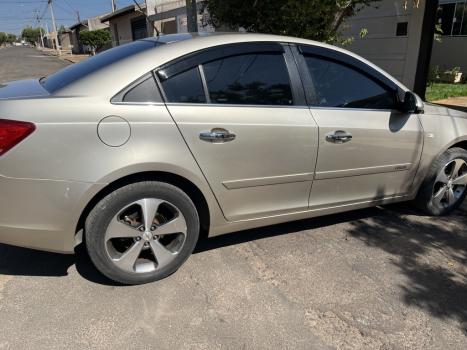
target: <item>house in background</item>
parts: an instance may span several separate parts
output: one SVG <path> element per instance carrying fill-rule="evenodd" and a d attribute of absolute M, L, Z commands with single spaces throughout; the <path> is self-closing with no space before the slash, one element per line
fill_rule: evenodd
<path fill-rule="evenodd" d="M 152 0 L 155 4 L 155 9 L 150 12 L 149 18 L 155 25 L 161 33 L 167 34 L 187 32 L 187 21 L 186 0 Z M 197 16 L 198 32 L 212 32 L 216 30 L 210 26 L 203 26 L 202 23 L 203 17 L 208 14 L 198 14 Z M 199 10 L 200 7 L 199 3 L 203 0 L 197 0 Z M 149 0 L 148 3 L 152 3 Z"/>
<path fill-rule="evenodd" d="M 421 95 L 424 95 L 429 66 L 429 54 L 433 41 L 437 4 L 437 0 L 420 0 L 417 8 L 416 1 L 408 0 L 406 9 L 402 0 L 383 0 L 374 5 L 363 9 L 355 16 L 350 18 L 345 22 L 344 36 L 353 37 L 353 42 L 345 48 L 362 56 L 385 70 L 411 89 L 413 89 Z M 360 37 L 361 29 L 367 30 L 367 35 Z"/>
<path fill-rule="evenodd" d="M 66 51 L 71 52 L 71 48 L 72 42 L 71 44 L 72 36 L 72 32 L 70 29 L 66 29 L 58 33 L 60 34 L 59 35 L 58 38 L 60 45 L 60 49 Z"/>
<path fill-rule="evenodd" d="M 146 4 L 140 4 L 141 10 L 135 5 L 130 5 L 119 9 L 100 18 L 101 22 L 108 22 L 108 23 L 112 38 L 112 46 L 117 46 L 136 40 L 147 37 L 148 36 L 146 14 Z"/>
<path fill-rule="evenodd" d="M 110 25 L 105 21 L 101 21 L 101 18 L 106 16 L 104 15 L 99 16 L 91 17 L 80 22 L 74 24 L 68 28 L 71 32 L 70 41 L 71 41 L 72 49 L 73 54 L 83 54 L 89 52 L 89 48 L 85 47 L 80 41 L 79 36 L 80 32 L 84 30 L 90 30 L 107 29 Z"/>
<path fill-rule="evenodd" d="M 146 37 L 154 35 L 153 30 L 153 25 L 163 34 L 170 34 L 187 32 L 186 0 L 153 0 L 146 3 L 150 4 L 154 4 L 148 9 L 145 2 L 139 5 L 141 6 L 132 5 L 119 9 L 105 16 L 101 17 L 101 21 L 108 21 L 110 30 L 112 35 L 112 45 L 116 46 Z M 198 25 L 199 31 L 214 31 L 213 27 L 202 27 L 201 22 L 203 15 L 198 14 Z M 148 15 L 149 23 L 146 19 L 146 15 Z"/>
<path fill-rule="evenodd" d="M 467 75 L 467 0 L 439 0 L 437 16 L 437 24 L 441 25 L 442 33 L 440 42 L 434 41 L 431 63 L 432 66 L 438 66 L 443 70 L 449 70 L 459 66 L 462 73 Z"/>

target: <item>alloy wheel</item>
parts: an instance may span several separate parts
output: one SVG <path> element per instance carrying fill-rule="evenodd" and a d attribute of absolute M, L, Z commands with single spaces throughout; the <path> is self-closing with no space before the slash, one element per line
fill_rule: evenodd
<path fill-rule="evenodd" d="M 467 162 L 462 159 L 458 158 L 449 162 L 441 169 L 436 178 L 433 190 L 432 199 L 433 205 L 442 210 L 446 209 L 454 205 L 462 198 L 467 186 Z"/>
<path fill-rule="evenodd" d="M 135 273 L 146 273 L 162 269 L 173 261 L 181 250 L 185 243 L 187 234 L 187 226 L 184 216 L 176 206 L 164 200 L 153 198 L 144 198 L 128 205 L 121 209 L 111 220 L 106 230 L 105 241 L 106 252 L 113 263 L 123 271 Z"/>

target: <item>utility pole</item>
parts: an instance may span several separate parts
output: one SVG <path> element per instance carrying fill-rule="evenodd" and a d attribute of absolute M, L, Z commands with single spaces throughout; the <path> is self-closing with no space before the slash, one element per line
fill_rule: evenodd
<path fill-rule="evenodd" d="M 115 12 L 116 10 L 116 5 L 115 0 L 111 0 L 112 6 L 112 12 Z"/>
<path fill-rule="evenodd" d="M 186 0 L 186 4 L 187 22 L 187 28 L 188 32 L 198 32 L 197 13 L 197 5 L 196 0 Z"/>
<path fill-rule="evenodd" d="M 44 47 L 44 42 L 43 38 L 42 29 L 40 25 L 40 21 L 39 23 L 39 27 L 40 33 L 41 45 L 43 49 Z"/>
<path fill-rule="evenodd" d="M 147 20 L 147 33 L 148 37 L 153 37 L 155 33 L 155 24 L 154 22 L 149 20 L 149 17 L 155 15 L 157 11 L 156 10 L 156 0 L 145 0 L 146 6 L 146 10 L 145 12 Z"/>
<path fill-rule="evenodd" d="M 35 11 L 37 24 L 39 28 L 40 33 L 40 37 L 41 43 L 42 48 L 44 48 L 44 43 L 42 31 L 41 24 L 38 11 L 37 10 Z"/>
<path fill-rule="evenodd" d="M 56 48 L 58 54 L 59 56 L 61 52 L 60 51 L 58 38 L 58 34 L 55 20 L 53 8 L 52 0 L 48 0 L 48 3 L 51 14 L 52 23 L 54 32 L 54 36 Z"/>

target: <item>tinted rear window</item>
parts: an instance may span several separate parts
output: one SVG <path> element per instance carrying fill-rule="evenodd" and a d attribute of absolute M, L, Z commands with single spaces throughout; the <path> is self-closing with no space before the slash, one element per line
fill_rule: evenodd
<path fill-rule="evenodd" d="M 187 103 L 206 103 L 206 97 L 204 92 L 201 77 L 197 66 L 187 71 L 178 74 L 162 82 L 162 86 L 165 92 L 168 102 Z"/>
<path fill-rule="evenodd" d="M 287 69 L 283 55 L 264 53 L 256 53 L 254 54 L 247 54 L 228 57 L 204 64 L 204 69 L 207 85 L 212 103 L 233 104 L 274 105 L 292 105 L 293 101 L 291 87 Z"/>
<path fill-rule="evenodd" d="M 163 44 L 158 42 L 141 40 L 142 41 L 137 41 L 108 50 L 81 62 L 80 63 L 71 65 L 41 80 L 42 84 L 46 90 L 52 93 L 107 66 L 120 60 L 131 56 L 146 50 L 147 50 Z"/>

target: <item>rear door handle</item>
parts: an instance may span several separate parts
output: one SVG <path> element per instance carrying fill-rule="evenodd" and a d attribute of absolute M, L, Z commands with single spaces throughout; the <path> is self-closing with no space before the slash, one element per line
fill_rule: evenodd
<path fill-rule="evenodd" d="M 213 143 L 221 143 L 233 141 L 236 137 L 236 135 L 223 128 L 215 128 L 210 131 L 200 133 L 199 137 L 201 140 Z"/>
<path fill-rule="evenodd" d="M 338 130 L 333 132 L 326 134 L 326 141 L 333 143 L 340 144 L 345 143 L 351 141 L 352 137 L 352 135 L 351 134 L 341 130 Z"/>

